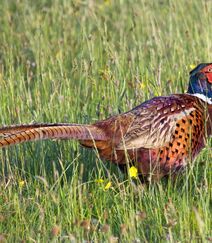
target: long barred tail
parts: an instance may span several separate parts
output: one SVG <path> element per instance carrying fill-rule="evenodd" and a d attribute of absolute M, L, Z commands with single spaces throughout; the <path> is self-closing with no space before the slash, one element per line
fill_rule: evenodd
<path fill-rule="evenodd" d="M 74 125 L 76 124 L 62 123 L 32 123 L 30 124 L 24 124 L 16 125 L 4 126 L 0 128 L 0 136 L 5 136 L 14 134 L 19 133 L 22 131 L 30 130 L 31 129 L 44 127 L 61 126 L 59 125 L 63 126 L 68 125 L 66 126 Z M 76 125 L 78 125 L 77 123 Z"/>
<path fill-rule="evenodd" d="M 30 141 L 42 140 L 51 139 L 68 139 L 87 140 L 91 140 L 106 141 L 108 138 L 104 131 L 94 125 L 86 125 L 58 123 L 54 123 L 50 124 L 39 124 L 19 125 L 4 127 L 0 128 L 0 136 L 4 136 L 0 140 L 0 148 L 4 147 Z"/>

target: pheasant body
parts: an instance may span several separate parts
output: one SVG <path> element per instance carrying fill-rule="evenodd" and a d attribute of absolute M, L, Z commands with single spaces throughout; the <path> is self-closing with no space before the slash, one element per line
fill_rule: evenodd
<path fill-rule="evenodd" d="M 57 123 L 53 124 L 40 124 L 18 125 L 0 128 L 0 134 L 2 137 L 0 140 L 0 147 L 4 147 L 22 142 L 46 139 L 78 139 L 82 145 L 89 148 L 96 148 L 99 152 L 101 158 L 111 161 L 121 166 L 131 163 L 136 165 L 140 174 L 145 177 L 151 174 L 153 179 L 158 179 L 169 174 L 175 174 L 184 168 L 190 160 L 191 162 L 205 146 L 207 137 L 212 136 L 212 64 L 200 64 L 195 69 L 190 72 L 190 79 L 188 93 L 171 95 L 166 97 L 157 97 L 145 102 L 128 112 L 115 116 L 109 118 L 91 125 Z"/>
<path fill-rule="evenodd" d="M 185 167 L 189 156 L 193 160 L 205 145 L 206 137 L 211 134 L 210 125 L 212 118 L 212 114 L 208 114 L 205 122 L 205 102 L 194 96 L 186 94 L 179 94 L 166 97 L 157 97 L 138 106 L 131 111 L 119 116 L 119 121 L 128 119 L 128 124 L 121 128 L 121 122 L 119 122 L 118 131 L 123 130 L 122 136 L 113 133 L 116 139 L 112 145 L 110 139 L 107 147 L 105 142 L 96 143 L 101 157 L 119 164 L 126 163 L 126 149 L 130 160 L 135 162 L 140 172 L 144 175 L 148 175 L 150 171 L 157 177 L 177 172 Z M 104 130 L 108 130 L 104 124 L 109 124 L 113 121 L 108 120 L 95 124 Z M 208 128 L 204 127 L 208 123 Z M 82 142 L 85 146 L 87 142 Z"/>

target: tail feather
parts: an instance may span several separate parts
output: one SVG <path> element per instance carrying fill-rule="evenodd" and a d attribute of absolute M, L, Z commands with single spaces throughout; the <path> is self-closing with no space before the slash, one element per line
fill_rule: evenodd
<path fill-rule="evenodd" d="M 7 135 L 0 139 L 0 147 L 5 147 L 29 141 L 43 140 L 50 139 L 66 139 L 89 140 L 94 140 L 105 141 L 109 139 L 103 130 L 93 125 L 88 125 L 66 124 L 33 124 L 31 125 L 20 125 L 8 127 L 0 128 L 0 134 Z"/>
<path fill-rule="evenodd" d="M 14 125 L 0 127 L 0 136 L 6 136 L 22 132 L 23 131 L 30 130 L 30 129 L 46 127 L 61 126 L 70 126 L 77 125 L 79 124 L 62 123 L 34 123 L 30 124 L 26 124 Z"/>

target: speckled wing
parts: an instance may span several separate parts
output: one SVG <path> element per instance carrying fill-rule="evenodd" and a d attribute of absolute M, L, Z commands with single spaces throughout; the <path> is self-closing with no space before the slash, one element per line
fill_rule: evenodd
<path fill-rule="evenodd" d="M 127 131 L 121 142 L 120 142 L 116 148 L 118 150 L 126 149 L 151 148 L 151 149 L 163 147 L 168 143 L 172 141 L 174 135 L 177 127 L 177 123 L 183 119 L 187 120 L 190 114 L 195 111 L 199 107 L 195 107 L 195 98 L 189 95 L 185 94 L 179 95 L 174 95 L 167 97 L 157 97 L 150 100 L 144 103 L 130 111 L 131 115 L 134 115 L 135 119 Z"/>

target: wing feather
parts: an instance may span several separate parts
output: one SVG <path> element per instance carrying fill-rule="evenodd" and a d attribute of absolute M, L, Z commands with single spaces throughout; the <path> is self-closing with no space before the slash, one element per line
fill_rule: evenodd
<path fill-rule="evenodd" d="M 169 97 L 157 97 L 151 100 L 132 110 L 131 112 L 135 117 L 134 121 L 129 128 L 122 141 L 118 144 L 116 148 L 117 150 L 128 149 L 149 148 L 153 149 L 156 148 L 161 147 L 170 142 L 175 131 L 177 122 L 182 119 L 187 119 L 191 112 L 197 109 L 191 105 L 194 103 L 188 103 L 185 106 L 185 101 L 182 99 L 176 98 L 176 96 L 171 96 Z"/>

